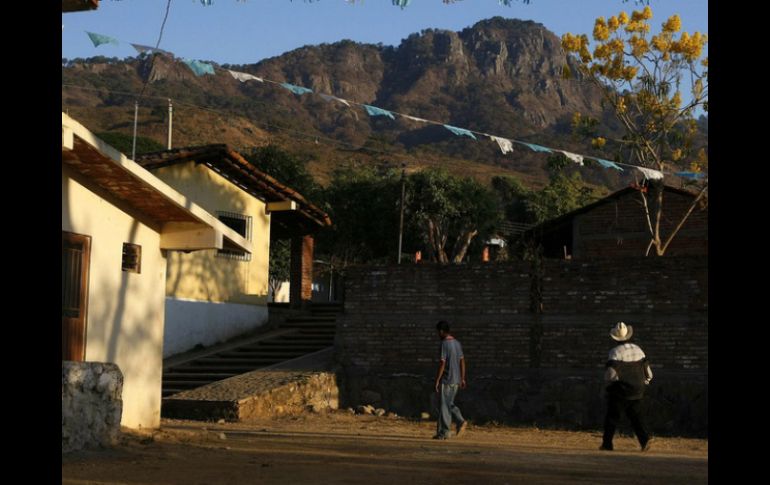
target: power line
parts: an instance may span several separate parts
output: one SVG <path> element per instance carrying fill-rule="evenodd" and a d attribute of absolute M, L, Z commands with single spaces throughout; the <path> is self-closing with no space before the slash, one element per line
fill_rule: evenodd
<path fill-rule="evenodd" d="M 158 49 L 161 41 L 165 25 L 169 14 L 170 8 L 171 0 L 168 0 L 165 13 L 164 19 L 163 19 L 155 49 Z M 149 83 L 150 75 L 148 74 L 141 91 L 139 97 L 141 99 L 148 84 Z M 152 73 L 152 69 L 154 68 L 155 56 L 151 59 L 150 73 Z"/>
<path fill-rule="evenodd" d="M 268 131 L 275 130 L 286 132 L 305 137 L 317 140 L 322 140 L 333 144 L 345 146 L 354 150 L 361 150 L 386 155 L 404 155 L 403 152 L 386 151 L 358 145 L 315 134 L 289 128 L 265 121 L 259 120 L 251 120 L 255 125 L 266 127 Z M 176 100 L 174 100 L 175 105 L 207 111 L 223 116 L 234 114 L 231 112 L 225 112 L 220 109 L 203 106 L 192 103 Z M 134 93 L 113 90 L 105 88 L 97 88 L 67 84 L 62 84 L 63 87 L 118 94 L 133 96 Z M 161 99 L 167 102 L 169 96 L 146 96 L 145 99 Z M 264 102 L 256 101 L 252 102 L 265 106 L 275 106 Z"/>

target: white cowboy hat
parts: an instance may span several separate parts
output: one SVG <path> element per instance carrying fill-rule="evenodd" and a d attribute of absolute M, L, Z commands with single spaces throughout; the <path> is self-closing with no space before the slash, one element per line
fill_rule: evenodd
<path fill-rule="evenodd" d="M 622 342 L 628 340 L 632 337 L 633 333 L 633 329 L 631 325 L 627 325 L 623 322 L 618 322 L 610 331 L 610 335 L 614 340 Z"/>

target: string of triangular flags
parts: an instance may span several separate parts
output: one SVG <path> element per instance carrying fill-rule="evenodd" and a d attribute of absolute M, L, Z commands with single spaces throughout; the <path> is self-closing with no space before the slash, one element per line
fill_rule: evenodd
<path fill-rule="evenodd" d="M 395 120 L 395 115 L 414 121 L 442 126 L 457 136 L 466 136 L 473 139 L 479 140 L 474 134 L 485 136 L 497 143 L 502 153 L 506 154 L 513 151 L 513 142 L 522 145 L 536 152 L 549 153 L 559 153 L 580 166 L 585 166 L 584 160 L 588 159 L 597 161 L 603 168 L 610 168 L 623 172 L 622 166 L 630 167 L 637 170 L 648 180 L 663 179 L 664 174 L 672 175 L 692 179 L 698 179 L 707 178 L 707 173 L 682 171 L 676 172 L 661 171 L 639 166 L 606 160 L 593 156 L 585 156 L 564 150 L 556 149 L 522 141 L 500 137 L 481 132 L 471 130 L 413 116 L 370 105 L 359 103 L 323 93 L 315 93 L 327 101 L 337 101 L 349 107 L 356 105 L 363 107 L 369 116 L 384 116 Z M 284 82 L 278 82 L 238 71 L 226 70 L 234 78 L 241 82 L 254 81 L 279 85 L 295 94 L 300 95 L 314 93 L 311 89 Z"/>
<path fill-rule="evenodd" d="M 409 5 L 412 0 L 392 0 L 392 4 L 400 7 L 403 9 Z M 498 0 L 499 5 L 506 6 L 510 7 L 513 1 L 514 0 Z M 448 4 L 455 2 L 459 0 L 443 0 L 443 3 Z M 530 0 L 522 0 L 523 2 L 528 4 Z M 354 3 L 354 0 L 348 0 L 349 3 Z M 212 0 L 207 0 L 210 2 Z"/>
<path fill-rule="evenodd" d="M 411 0 L 392 0 L 392 4 L 395 6 L 399 6 L 402 10 L 410 4 Z M 510 7 L 513 0 L 498 0 L 499 5 L 509 6 Z M 213 0 L 200 0 L 200 3 L 205 6 L 213 6 Z M 443 0 L 443 3 L 453 3 L 458 0 Z M 353 4 L 357 0 L 345 0 L 349 3 Z M 529 0 L 523 0 L 525 3 L 529 3 Z M 312 0 L 305 0 L 306 2 L 308 1 L 312 2 Z"/>
<path fill-rule="evenodd" d="M 181 59 L 191 69 L 196 76 L 200 76 L 208 74 L 215 75 L 215 70 L 226 71 L 234 78 L 241 82 L 254 81 L 278 85 L 296 95 L 317 94 L 326 101 L 336 101 L 350 108 L 354 105 L 362 107 L 370 117 L 385 116 L 394 120 L 396 115 L 403 118 L 418 122 L 442 126 L 456 136 L 465 136 L 478 141 L 477 135 L 484 136 L 496 143 L 503 154 L 512 152 L 514 143 L 524 146 L 535 152 L 555 154 L 560 154 L 580 166 L 585 166 L 585 160 L 594 160 L 606 169 L 612 169 L 623 172 L 622 166 L 629 167 L 636 170 L 643 175 L 645 179 L 656 180 L 664 179 L 664 175 L 672 175 L 693 180 L 702 179 L 707 179 L 707 173 L 686 171 L 671 172 L 667 171 L 661 171 L 640 166 L 606 160 L 590 155 L 583 155 L 518 140 L 498 136 L 454 126 L 401 113 L 366 104 L 359 103 L 323 93 L 316 93 L 311 89 L 285 82 L 278 82 L 246 73 L 216 67 L 212 64 L 197 60 Z M 86 32 L 95 47 L 105 44 L 119 45 L 119 41 L 111 37 L 90 32 Z M 146 52 L 167 54 L 173 57 L 172 53 L 159 49 L 132 43 L 131 44 L 140 54 Z"/>

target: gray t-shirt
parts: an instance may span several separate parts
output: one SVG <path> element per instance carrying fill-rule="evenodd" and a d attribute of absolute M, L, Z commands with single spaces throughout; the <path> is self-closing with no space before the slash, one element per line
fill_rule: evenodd
<path fill-rule="evenodd" d="M 459 341 L 453 338 L 446 338 L 441 341 L 440 359 L 446 361 L 445 369 L 441 381 L 442 384 L 460 384 L 462 379 L 460 364 L 460 359 L 464 357 L 461 345 Z"/>

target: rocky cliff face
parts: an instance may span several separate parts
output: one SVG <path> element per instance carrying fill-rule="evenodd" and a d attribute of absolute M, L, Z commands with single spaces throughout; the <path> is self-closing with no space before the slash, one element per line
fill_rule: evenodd
<path fill-rule="evenodd" d="M 579 79 L 562 80 L 561 67 L 569 61 L 561 48 L 559 38 L 535 22 L 497 17 L 480 22 L 460 32 L 429 30 L 405 38 L 398 47 L 365 45 L 345 40 L 336 43 L 308 46 L 250 65 L 222 66 L 277 81 L 304 86 L 315 91 L 420 117 L 501 136 L 518 137 L 578 150 L 568 132 L 568 121 L 575 112 L 602 117 L 601 98 L 598 89 Z M 390 151 L 428 147 L 433 152 L 497 165 L 511 164 L 511 156 L 503 159 L 492 144 L 459 142 L 446 130 L 398 119 L 370 118 L 359 108 L 350 109 L 315 95 L 297 96 L 269 83 L 240 83 L 222 70 L 214 76 L 196 77 L 183 63 L 170 57 L 157 56 L 153 63 L 150 58 L 96 59 L 68 63 L 62 70 L 63 83 L 98 89 L 90 91 L 63 88 L 63 106 L 91 118 L 97 131 L 130 129 L 125 107 L 133 106 L 133 97 L 105 91 L 138 92 L 146 79 L 150 81 L 146 93 L 149 97 L 143 104 L 150 116 L 141 117 L 151 135 L 162 141 L 163 97 L 170 97 L 180 104 L 187 103 L 214 109 L 218 114 L 175 116 L 174 123 L 186 143 L 226 142 L 240 147 L 264 143 L 264 131 L 280 127 L 331 138 L 347 144 L 347 148 L 376 143 Z M 519 155 L 519 161 L 528 159 L 527 155 Z"/>

